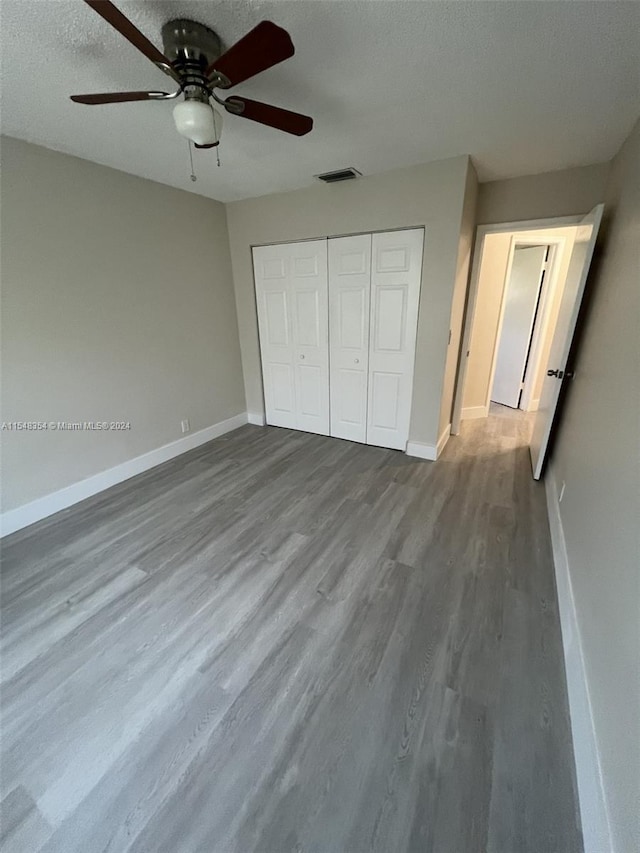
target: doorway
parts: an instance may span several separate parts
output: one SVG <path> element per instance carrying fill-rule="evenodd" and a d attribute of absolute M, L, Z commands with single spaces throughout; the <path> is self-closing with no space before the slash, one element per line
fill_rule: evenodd
<path fill-rule="evenodd" d="M 546 459 L 562 382 L 573 378 L 574 371 L 566 364 L 604 206 L 599 205 L 587 215 L 523 223 L 508 223 L 479 227 L 472 267 L 458 378 L 452 415 L 452 434 L 459 434 L 463 419 L 488 417 L 492 400 L 497 396 L 504 405 L 536 412 L 530 449 L 534 479 L 541 478 Z M 533 283 L 525 287 L 516 280 L 515 289 L 511 291 L 514 258 L 517 272 L 527 266 Z M 527 265 L 516 255 L 517 250 L 537 247 L 542 251 L 526 255 Z M 507 332 L 502 335 L 506 318 Z"/>
<path fill-rule="evenodd" d="M 514 409 L 532 410 L 531 395 L 538 367 L 532 348 L 533 339 L 542 318 L 544 303 L 549 295 L 549 288 L 544 285 L 551 252 L 551 244 L 530 244 L 516 242 L 511 261 L 511 267 L 506 279 L 501 323 L 498 331 L 494 358 L 495 362 L 490 401 Z M 523 400 L 526 384 L 529 392 Z"/>

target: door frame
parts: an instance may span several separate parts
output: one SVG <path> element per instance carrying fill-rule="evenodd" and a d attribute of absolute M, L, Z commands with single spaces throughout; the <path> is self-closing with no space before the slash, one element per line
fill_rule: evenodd
<path fill-rule="evenodd" d="M 489 235 L 499 233 L 550 229 L 577 226 L 585 214 L 580 215 L 505 222 L 477 226 L 470 278 L 468 287 L 467 306 L 465 313 L 460 355 L 460 366 L 456 384 L 452 414 L 451 434 L 459 435 L 462 416 L 464 389 L 466 382 L 471 335 L 476 313 L 480 272 L 485 239 Z M 505 284 L 510 273 L 510 262 L 508 262 L 507 275 L 503 283 L 498 330 L 498 337 L 501 330 L 504 307 Z M 495 346 L 491 370 L 491 380 L 489 384 L 487 406 L 489 405 L 495 369 Z M 509 259 L 512 259 L 513 245 L 511 245 Z M 549 239 L 548 243 L 555 242 Z"/>

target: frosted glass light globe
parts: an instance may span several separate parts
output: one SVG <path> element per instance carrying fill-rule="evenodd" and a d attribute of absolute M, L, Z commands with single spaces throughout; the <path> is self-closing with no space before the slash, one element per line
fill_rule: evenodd
<path fill-rule="evenodd" d="M 186 100 L 174 106 L 173 113 L 176 128 L 179 133 L 199 145 L 208 145 L 219 142 L 222 129 L 222 115 L 208 104 L 197 100 Z"/>

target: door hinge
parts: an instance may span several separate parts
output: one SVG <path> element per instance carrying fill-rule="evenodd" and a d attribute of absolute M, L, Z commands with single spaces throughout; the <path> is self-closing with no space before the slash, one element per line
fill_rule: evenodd
<path fill-rule="evenodd" d="M 449 332 L 448 345 L 450 345 L 452 336 L 452 331 L 450 328 Z"/>

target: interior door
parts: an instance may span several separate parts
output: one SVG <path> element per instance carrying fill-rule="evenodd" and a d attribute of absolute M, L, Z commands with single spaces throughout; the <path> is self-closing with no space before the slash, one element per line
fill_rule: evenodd
<path fill-rule="evenodd" d="M 363 443 L 367 441 L 367 416 L 371 266 L 372 235 L 367 234 L 330 239 L 328 245 L 329 289 L 330 406 L 331 416 L 331 435 L 341 438 Z"/>
<path fill-rule="evenodd" d="M 577 227 L 575 240 L 564 287 L 549 357 L 547 376 L 544 381 L 539 408 L 535 419 L 530 448 L 534 480 L 540 479 L 546 456 L 562 383 L 566 379 L 565 374 L 568 357 L 600 224 L 604 205 L 599 205 L 586 215 Z"/>
<path fill-rule="evenodd" d="M 328 299 L 327 266 L 327 241 L 323 239 L 303 242 L 253 248 L 253 256 L 267 424 L 292 428 L 329 435 Z"/>
<path fill-rule="evenodd" d="M 416 335 L 422 264 L 424 229 L 407 230 L 374 234 L 372 238 L 372 258 L 367 435 L 367 444 L 405 450 L 408 436 L 412 394 Z"/>
<path fill-rule="evenodd" d="M 520 246 L 515 248 L 509 278 L 505 290 L 503 315 L 497 351 L 491 398 L 494 402 L 514 408 L 518 408 L 526 364 L 540 291 L 548 246 Z"/>

